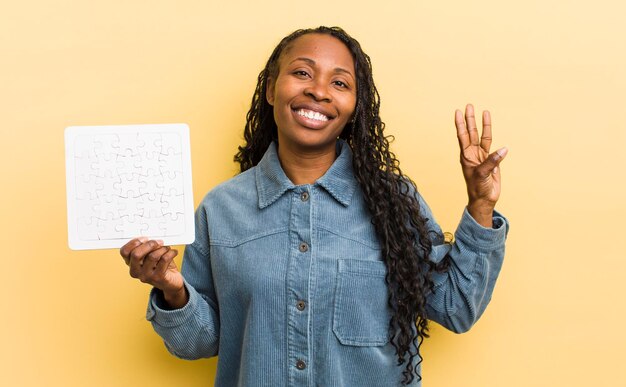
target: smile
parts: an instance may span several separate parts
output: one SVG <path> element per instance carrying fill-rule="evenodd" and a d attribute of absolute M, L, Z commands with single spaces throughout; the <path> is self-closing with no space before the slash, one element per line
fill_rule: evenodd
<path fill-rule="evenodd" d="M 327 116 L 318 112 L 313 111 L 305 109 L 299 109 L 294 112 L 299 115 L 309 119 L 320 121 L 327 121 L 330 119 Z"/>

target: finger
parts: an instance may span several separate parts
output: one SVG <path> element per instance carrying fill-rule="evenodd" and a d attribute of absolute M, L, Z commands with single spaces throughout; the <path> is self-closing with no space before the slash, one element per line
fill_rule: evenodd
<path fill-rule="evenodd" d="M 120 254 L 123 258 L 125 260 L 126 264 L 129 264 L 130 258 L 130 254 L 132 250 L 144 243 L 149 239 L 145 237 L 140 237 L 138 238 L 132 239 L 120 248 Z"/>
<path fill-rule="evenodd" d="M 477 129 L 476 122 L 474 115 L 474 110 L 473 105 L 469 104 L 466 107 L 465 115 L 465 119 L 470 140 L 470 144 L 477 146 L 479 145 L 479 138 Z"/>
<path fill-rule="evenodd" d="M 489 155 L 487 159 L 481 164 L 477 167 L 477 171 L 480 177 L 485 177 L 490 174 L 498 174 L 498 167 L 500 163 L 505 157 L 508 152 L 508 148 L 504 147 Z"/>
<path fill-rule="evenodd" d="M 163 255 L 159 261 L 157 265 L 155 270 L 155 274 L 160 275 L 164 275 L 167 270 L 169 267 L 172 261 L 178 254 L 178 250 L 174 249 L 171 249 Z"/>
<path fill-rule="evenodd" d="M 489 153 L 492 140 L 492 134 L 491 119 L 489 111 L 483 111 L 482 118 L 483 127 L 480 145 L 483 150 L 487 153 Z"/>
<path fill-rule="evenodd" d="M 155 250 L 163 246 L 163 241 L 159 240 L 149 240 L 132 250 L 130 254 L 130 262 L 131 266 L 134 265 L 139 267 L 142 265 L 146 255 Z"/>
<path fill-rule="evenodd" d="M 156 270 L 157 265 L 160 260 L 164 254 L 172 249 L 168 246 L 163 246 L 149 253 L 144 260 L 143 266 L 148 270 Z"/>
<path fill-rule="evenodd" d="M 461 151 L 461 152 L 470 146 L 470 142 L 469 135 L 466 126 L 462 112 L 458 108 L 455 112 L 455 124 L 457 132 L 457 137 Z"/>

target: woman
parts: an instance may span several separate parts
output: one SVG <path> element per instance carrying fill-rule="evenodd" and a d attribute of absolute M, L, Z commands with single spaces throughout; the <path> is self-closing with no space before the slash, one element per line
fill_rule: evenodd
<path fill-rule="evenodd" d="M 468 190 L 468 203 L 456 234 L 456 242 L 446 241 L 411 179 L 403 175 L 385 137 L 369 58 L 361 49 L 359 43 L 338 27 L 295 31 L 280 42 L 260 74 L 245 128 L 245 142 L 234 159 L 241 165 L 241 174 L 209 191 L 196 212 L 196 242 L 186 247 L 181 274 L 172 260 L 178 252 L 158 241 L 136 238 L 119 250 L 129 267 L 131 276 L 153 285 L 147 316 L 172 353 L 186 360 L 219 355 L 216 386 L 377 386 L 420 385 L 420 345 L 428 333 L 429 318 L 456 332 L 467 331 L 480 316 L 489 301 L 504 255 L 504 242 L 508 228 L 506 220 L 493 209 L 500 193 L 500 173 L 498 166 L 506 154 L 505 147 L 489 155 L 491 129 L 489 112 L 483 112 L 483 132 L 479 140 L 472 106 L 454 113 L 461 153 L 461 163 Z"/>

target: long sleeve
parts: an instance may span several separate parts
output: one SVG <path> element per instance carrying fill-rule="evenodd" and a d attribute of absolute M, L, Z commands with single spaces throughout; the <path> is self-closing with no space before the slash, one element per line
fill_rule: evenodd
<path fill-rule="evenodd" d="M 494 210 L 493 228 L 486 228 L 478 224 L 465 209 L 455 235 L 454 243 L 443 243 L 442 238 L 434 238 L 432 251 L 430 257 L 433 262 L 440 262 L 447 254 L 450 260 L 449 269 L 443 273 L 437 273 L 433 274 L 434 290 L 429 296 L 427 302 L 427 311 L 429 319 L 437 322 L 453 332 L 460 333 L 467 332 L 480 317 L 490 301 L 495 284 L 503 262 L 505 249 L 505 241 L 509 227 L 508 221 L 499 213 Z M 424 201 L 420 200 L 422 214 L 429 220 L 428 227 L 436 235 L 443 235 L 440 227 L 434 220 L 430 210 Z"/>
<path fill-rule="evenodd" d="M 207 222 L 207 216 L 204 206 L 200 205 L 196 212 L 195 218 L 196 222 L 195 241 L 186 247 L 183 259 L 182 272 L 189 297 L 188 303 L 180 309 L 170 310 L 163 308 L 163 299 L 162 292 L 155 288 L 151 290 L 146 317 L 152 324 L 154 329 L 163 339 L 168 350 L 176 356 L 185 359 L 195 359 L 217 355 L 219 343 L 219 310 L 213 283 L 212 272 L 210 264 L 209 241 Z"/>

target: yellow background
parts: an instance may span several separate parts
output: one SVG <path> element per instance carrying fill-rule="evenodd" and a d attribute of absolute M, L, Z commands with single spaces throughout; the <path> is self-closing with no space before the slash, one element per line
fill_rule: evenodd
<path fill-rule="evenodd" d="M 371 2 L 334 0 L 302 3 L 273 1 L 25 1 L 0 5 L 0 106 L 2 189 L 0 234 L 3 260 L 0 287 L 0 386 L 212 386 L 217 359 L 189 362 L 170 357 L 144 317 L 148 287 L 131 279 L 116 250 L 71 252 L 67 246 L 63 128 L 74 125 L 186 122 L 191 128 L 193 180 L 196 205 L 208 190 L 237 172 L 232 157 L 241 141 L 243 124 L 258 74 L 279 39 L 298 27 L 339 24 L 359 40 L 372 59 L 382 102 L 382 114 L 405 172 L 414 178 L 445 230 L 454 230 L 466 200 L 453 122 L 453 111 L 472 101 L 478 110 L 489 108 L 494 119 L 494 148 L 505 145 L 511 150 L 503 164 L 503 194 L 498 207 L 512 221 L 505 263 L 490 307 L 469 334 L 455 335 L 433 324 L 432 336 L 424 346 L 425 386 L 624 386 L 626 381 L 622 363 L 626 353 L 625 332 L 626 257 L 622 245 L 625 218 L 626 70 L 626 7 L 622 1 L 532 0 L 509 2 L 499 0 Z"/>

